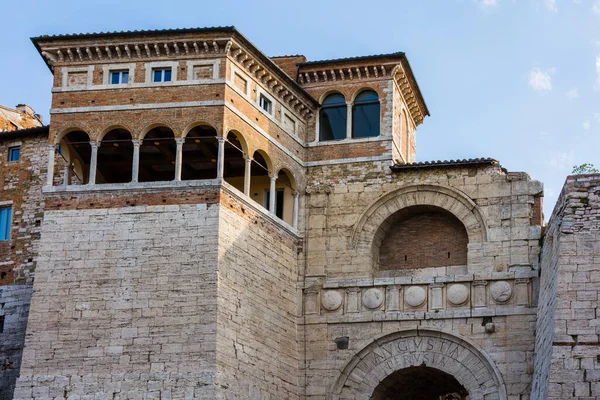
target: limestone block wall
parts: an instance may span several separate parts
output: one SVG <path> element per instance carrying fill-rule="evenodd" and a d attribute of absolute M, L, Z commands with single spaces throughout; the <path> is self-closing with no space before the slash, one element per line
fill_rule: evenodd
<path fill-rule="evenodd" d="M 432 275 L 447 274 L 506 272 L 511 268 L 537 269 L 539 262 L 539 240 L 542 227 L 533 218 L 541 202 L 535 200 L 542 194 L 542 184 L 523 173 L 506 173 L 497 165 L 467 168 L 427 168 L 391 173 L 387 162 L 364 163 L 342 164 L 309 168 L 307 181 L 313 183 L 307 187 L 306 212 L 306 239 L 307 275 L 325 275 L 329 278 L 342 277 L 364 277 L 378 275 L 377 249 L 373 250 L 373 243 L 378 240 L 377 231 L 394 212 L 413 205 L 433 205 L 450 211 L 462 221 L 469 235 L 467 266 L 442 270 L 431 269 Z"/>
<path fill-rule="evenodd" d="M 219 217 L 219 252 L 217 330 L 217 368 L 220 386 L 218 398 L 229 399 L 298 399 L 299 352 L 296 329 L 298 268 L 296 260 L 296 238 L 272 222 L 259 216 L 246 205 L 229 195 L 223 195 Z"/>
<path fill-rule="evenodd" d="M 40 242 L 40 254 L 27 332 L 26 346 L 21 373 L 15 392 L 15 399 L 64 397 L 153 398 L 214 397 L 215 383 L 218 206 L 204 204 L 185 204 L 91 209 L 54 210 L 46 212 Z"/>
<path fill-rule="evenodd" d="M 536 346 L 535 375 L 532 398 L 559 399 L 576 398 L 583 399 L 600 398 L 600 310 L 597 303 L 600 298 L 600 175 L 568 176 L 550 221 L 544 239 L 541 269 L 541 294 L 538 315 Z"/>
<path fill-rule="evenodd" d="M 0 323 L 0 400 L 9 400 L 13 398 L 13 391 L 21 366 L 21 355 L 25 339 L 25 334 L 30 303 L 33 290 L 33 284 L 14 284 L 6 286 L 0 286 L 0 319 L 3 319 L 3 323 Z"/>

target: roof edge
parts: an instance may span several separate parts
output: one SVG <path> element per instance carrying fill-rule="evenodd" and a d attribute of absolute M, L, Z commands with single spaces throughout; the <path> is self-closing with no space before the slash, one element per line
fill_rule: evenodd
<path fill-rule="evenodd" d="M 394 172 L 413 169 L 438 168 L 448 168 L 470 166 L 490 166 L 495 165 L 501 167 L 500 163 L 498 160 L 491 158 L 473 158 L 475 159 L 443 160 L 419 162 L 403 164 L 395 164 L 389 167 Z"/>

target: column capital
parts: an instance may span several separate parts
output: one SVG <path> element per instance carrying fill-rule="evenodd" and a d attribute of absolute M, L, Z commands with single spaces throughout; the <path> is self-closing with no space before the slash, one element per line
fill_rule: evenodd
<path fill-rule="evenodd" d="M 216 137 L 219 142 L 225 142 L 225 137 L 221 136 L 218 136 Z"/>
<path fill-rule="evenodd" d="M 185 142 L 185 138 L 175 138 L 175 140 L 177 145 L 181 145 Z"/>
<path fill-rule="evenodd" d="M 48 147 L 49 150 L 54 150 L 54 151 L 58 149 L 58 145 L 56 144 L 50 144 L 49 142 Z"/>
<path fill-rule="evenodd" d="M 140 147 L 139 146 L 141 145 L 142 141 L 143 140 L 132 140 L 133 147 L 134 146 Z"/>
<path fill-rule="evenodd" d="M 243 157 L 246 162 L 250 162 L 254 160 L 253 159 L 250 155 L 244 154 Z"/>
<path fill-rule="evenodd" d="M 100 143 L 95 141 L 91 141 L 89 142 L 92 149 L 100 147 Z"/>
<path fill-rule="evenodd" d="M 269 172 L 269 176 L 271 180 L 276 180 L 278 177 L 278 175 L 274 173 Z"/>
<path fill-rule="evenodd" d="M 296 198 L 300 196 L 300 192 L 298 190 L 294 190 L 292 191 L 293 197 L 295 197 Z"/>

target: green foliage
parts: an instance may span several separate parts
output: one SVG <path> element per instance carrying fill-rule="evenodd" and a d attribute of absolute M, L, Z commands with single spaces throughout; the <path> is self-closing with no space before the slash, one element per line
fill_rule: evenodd
<path fill-rule="evenodd" d="M 585 163 L 578 166 L 573 166 L 573 169 L 571 174 L 576 175 L 585 174 L 589 174 L 600 173 L 600 171 L 596 168 L 595 168 L 593 164 L 589 163 Z"/>

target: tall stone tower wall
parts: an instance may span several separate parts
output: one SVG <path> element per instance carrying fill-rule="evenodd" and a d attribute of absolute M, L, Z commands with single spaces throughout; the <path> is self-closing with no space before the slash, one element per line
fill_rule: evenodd
<path fill-rule="evenodd" d="M 600 296 L 600 175 L 568 176 L 550 220 L 544 237 L 541 270 L 540 298 L 537 323 L 535 371 L 532 399 L 596 398 L 600 397 L 600 309 L 598 303 Z"/>

